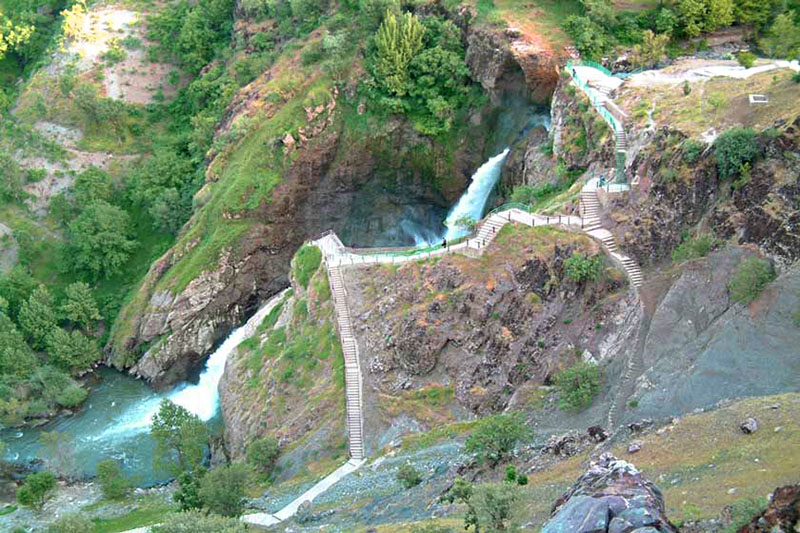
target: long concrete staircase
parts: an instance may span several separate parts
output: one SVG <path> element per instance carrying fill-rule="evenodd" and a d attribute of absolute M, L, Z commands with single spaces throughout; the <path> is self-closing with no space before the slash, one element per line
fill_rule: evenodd
<path fill-rule="evenodd" d="M 341 267 L 333 267 L 328 269 L 329 277 L 336 313 L 337 324 L 344 356 L 345 368 L 347 425 L 349 440 L 349 450 L 352 460 L 362 460 L 365 456 L 365 451 L 363 435 L 363 414 L 362 391 L 363 384 L 357 343 L 353 332 L 349 309 L 347 302 L 345 285 Z"/>

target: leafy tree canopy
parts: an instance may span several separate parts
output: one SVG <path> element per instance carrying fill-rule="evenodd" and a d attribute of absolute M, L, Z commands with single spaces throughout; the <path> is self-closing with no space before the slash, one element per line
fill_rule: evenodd
<path fill-rule="evenodd" d="M 68 258 L 76 270 L 83 272 L 93 280 L 103 276 L 108 277 L 119 272 L 130 256 L 137 244 L 131 237 L 130 219 L 127 213 L 119 208 L 104 201 L 96 201 L 85 209 L 69 226 L 70 242 L 67 248 Z"/>
<path fill-rule="evenodd" d="M 208 441 L 208 433 L 205 424 L 183 407 L 164 399 L 161 403 L 158 413 L 154 415 L 151 426 L 151 435 L 154 439 L 156 444 L 154 457 L 156 466 L 177 475 L 183 472 L 194 472 L 202 463 Z"/>

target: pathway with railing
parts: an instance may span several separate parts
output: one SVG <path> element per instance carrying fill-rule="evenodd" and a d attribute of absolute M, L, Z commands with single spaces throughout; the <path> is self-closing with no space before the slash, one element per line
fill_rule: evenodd
<path fill-rule="evenodd" d="M 588 61 L 581 61 L 575 62 L 569 61 L 566 65 L 565 69 L 572 78 L 574 83 L 585 93 L 594 108 L 609 125 L 615 136 L 615 160 L 617 181 L 624 184 L 628 143 L 627 136 L 623 122 L 612 114 L 608 107 L 614 102 L 609 95 L 624 82 L 621 78 L 613 75 L 609 70 L 596 62 Z"/>
<path fill-rule="evenodd" d="M 321 248 L 330 283 L 339 334 L 345 361 L 346 403 L 346 425 L 348 432 L 350 459 L 341 467 L 326 477 L 277 513 L 256 513 L 243 516 L 242 520 L 254 526 L 267 527 L 276 525 L 293 516 L 304 502 L 311 501 L 338 481 L 364 464 L 366 455 L 364 432 L 363 383 L 359 350 L 352 323 L 343 271 L 348 268 L 378 264 L 398 264 L 442 256 L 449 253 L 482 254 L 507 223 L 520 223 L 531 227 L 558 226 L 583 232 L 599 242 L 614 262 L 624 270 L 634 288 L 638 288 L 642 281 L 641 271 L 634 261 L 620 252 L 610 232 L 602 227 L 598 212 L 599 206 L 597 199 L 598 179 L 594 177 L 582 188 L 580 215 L 546 215 L 533 213 L 531 206 L 519 203 L 506 204 L 491 211 L 470 234 L 445 246 L 439 244 L 421 248 L 352 248 L 345 246 L 333 231 L 326 232 L 310 243 Z"/>

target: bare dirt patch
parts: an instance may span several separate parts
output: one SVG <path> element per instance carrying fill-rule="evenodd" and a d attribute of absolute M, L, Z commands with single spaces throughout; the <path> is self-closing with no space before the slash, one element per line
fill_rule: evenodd
<path fill-rule="evenodd" d="M 91 10 L 84 20 L 80 38 L 71 42 L 67 48 L 68 53 L 78 58 L 77 65 L 80 70 L 102 69 L 103 73 L 103 84 L 106 95 L 110 98 L 122 100 L 130 103 L 145 104 L 153 102 L 160 89 L 164 99 L 172 98 L 186 78 L 179 78 L 174 85 L 168 83 L 170 73 L 177 69 L 173 64 L 150 62 L 146 49 L 152 44 L 146 38 L 146 13 L 133 11 L 112 6 L 100 6 Z M 124 50 L 126 58 L 111 65 L 104 56 L 112 49 Z M 136 46 L 124 47 L 126 38 Z"/>
<path fill-rule="evenodd" d="M 34 156 L 20 157 L 18 163 L 22 169 L 45 169 L 46 177 L 39 181 L 26 185 L 23 190 L 32 196 L 25 201 L 31 210 L 39 216 L 45 215 L 50 201 L 56 195 L 70 188 L 74 181 L 75 174 L 82 172 L 92 167 L 107 170 L 115 164 L 133 161 L 140 156 L 134 155 L 116 155 L 104 152 L 90 152 L 79 150 L 75 147 L 82 137 L 82 132 L 77 129 L 46 121 L 40 121 L 35 124 L 35 128 L 47 138 L 61 144 L 66 149 L 67 157 L 60 161 L 51 161 L 42 156 Z"/>

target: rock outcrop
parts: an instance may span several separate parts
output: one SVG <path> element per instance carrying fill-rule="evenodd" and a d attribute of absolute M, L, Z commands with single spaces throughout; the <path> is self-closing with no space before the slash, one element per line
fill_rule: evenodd
<path fill-rule="evenodd" d="M 549 520 L 542 528 L 542 533 L 651 533 L 662 532 L 677 533 L 677 529 L 671 524 L 665 515 L 664 499 L 658 487 L 648 480 L 631 464 L 604 453 L 597 461 L 592 462 L 587 472 L 581 476 L 569 490 L 556 501 Z"/>
<path fill-rule="evenodd" d="M 557 71 L 559 60 L 550 48 L 545 46 L 537 45 L 526 37 L 513 31 L 502 31 L 472 26 L 468 31 L 467 38 L 466 60 L 474 80 L 480 83 L 494 103 L 500 103 L 505 93 L 526 93 L 532 102 L 540 104 L 548 103 L 558 80 Z"/>
<path fill-rule="evenodd" d="M 636 176 L 638 183 L 629 200 L 617 200 L 610 205 L 611 215 L 604 221 L 605 227 L 612 228 L 619 245 L 641 265 L 654 265 L 665 259 L 680 242 L 686 231 L 697 229 L 740 244 L 754 244 L 781 265 L 788 265 L 800 258 L 800 234 L 797 230 L 800 220 L 797 201 L 800 191 L 797 155 L 800 150 L 800 117 L 779 135 L 761 134 L 757 140 L 759 152 L 763 155 L 752 164 L 749 178 L 734 185 L 731 180 L 722 180 L 718 174 L 713 149 L 706 150 L 689 164 L 683 148 L 685 140 L 683 133 L 666 128 L 653 132 L 634 132 L 628 136 L 632 145 L 642 145 L 629 158 L 632 176 Z"/>

